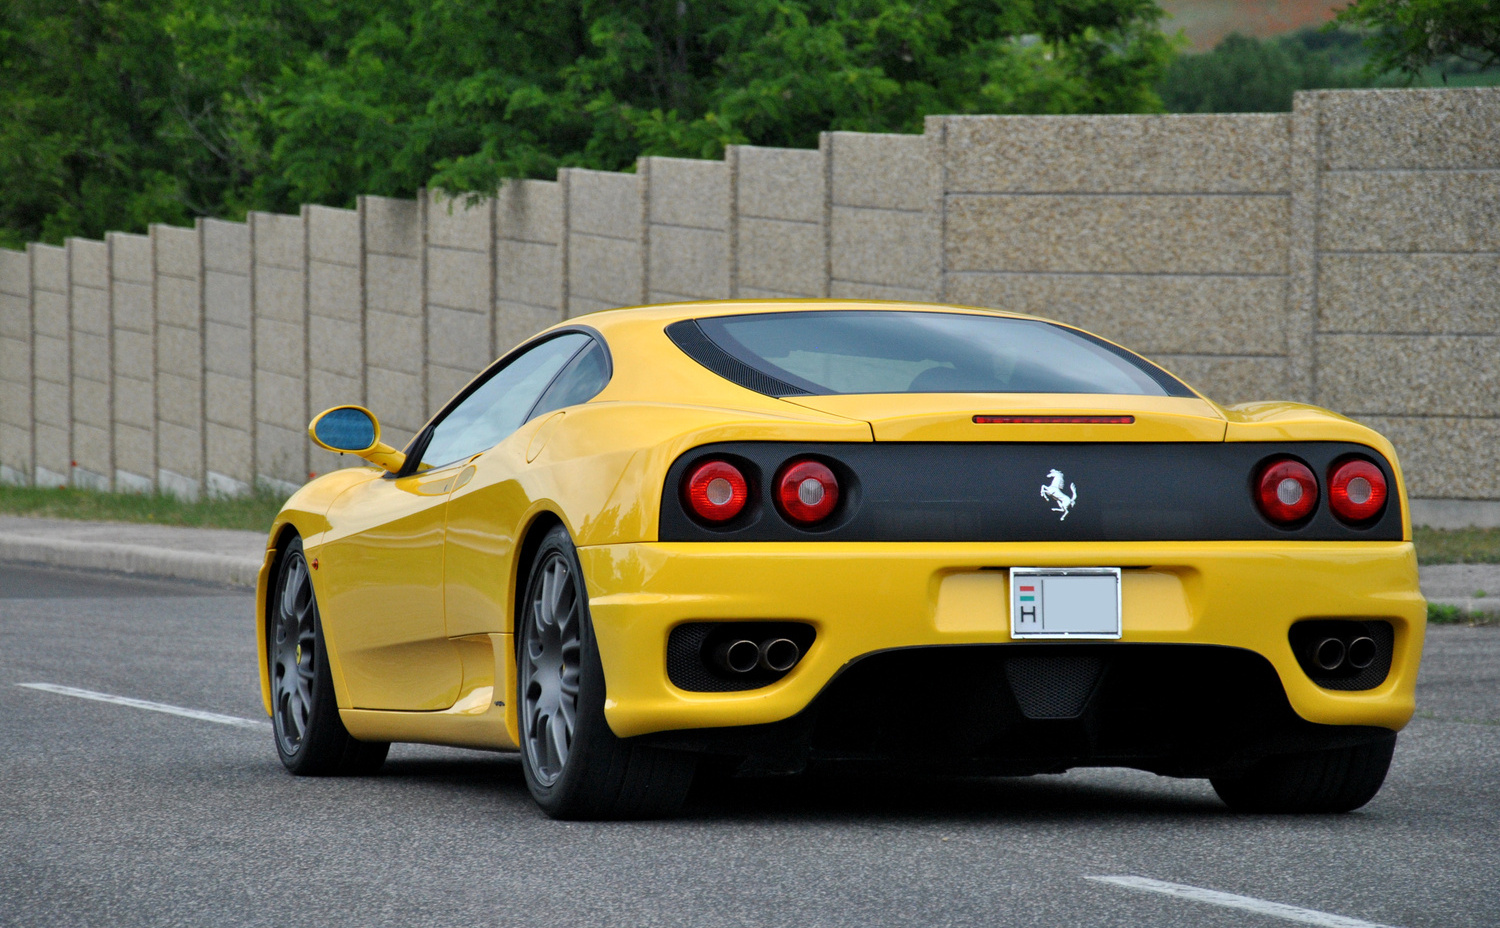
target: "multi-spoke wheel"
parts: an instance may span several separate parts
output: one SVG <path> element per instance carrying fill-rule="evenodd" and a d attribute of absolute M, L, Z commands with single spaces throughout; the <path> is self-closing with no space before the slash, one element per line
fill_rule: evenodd
<path fill-rule="evenodd" d="M 375 772 L 383 762 L 390 744 L 359 742 L 349 735 L 339 716 L 313 588 L 301 540 L 293 538 L 281 556 L 273 589 L 267 603 L 267 652 L 272 700 L 273 729 L 278 754 L 289 771 L 301 775 L 345 775 Z"/>
<path fill-rule="evenodd" d="M 581 645 L 579 613 L 581 605 L 567 557 L 553 549 L 536 571 L 537 579 L 524 617 L 529 625 L 521 671 L 521 710 L 526 717 L 524 749 L 538 782 L 550 787 L 564 770 L 574 738 L 579 694 Z"/>
<path fill-rule="evenodd" d="M 691 756 L 653 748 L 616 737 L 604 717 L 605 681 L 577 554 L 565 529 L 559 525 L 548 532 L 531 563 L 518 614 L 518 706 L 523 774 L 536 801 L 550 815 L 560 818 L 629 818 L 670 814 L 680 806 L 692 781 L 695 763 Z"/>

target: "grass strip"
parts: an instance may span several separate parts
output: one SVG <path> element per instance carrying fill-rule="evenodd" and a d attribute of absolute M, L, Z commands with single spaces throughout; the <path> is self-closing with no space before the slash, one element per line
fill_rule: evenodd
<path fill-rule="evenodd" d="M 1444 530 L 1417 527 L 1413 530 L 1419 563 L 1424 564 L 1478 563 L 1500 563 L 1500 528 L 1476 528 Z"/>
<path fill-rule="evenodd" d="M 1465 625 L 1471 627 L 1483 627 L 1500 625 L 1500 616 L 1493 613 L 1467 612 L 1454 605 L 1429 603 L 1427 611 L 1429 624 L 1446 625 Z"/>
<path fill-rule="evenodd" d="M 0 513 L 48 518 L 139 523 L 266 531 L 287 497 L 278 493 L 262 490 L 246 496 L 230 497 L 205 497 L 191 502 L 165 493 L 118 493 L 69 488 L 28 487 L 0 485 Z"/>

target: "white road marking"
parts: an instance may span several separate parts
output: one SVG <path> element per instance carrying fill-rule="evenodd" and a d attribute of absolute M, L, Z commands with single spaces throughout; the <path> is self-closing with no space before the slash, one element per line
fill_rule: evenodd
<path fill-rule="evenodd" d="M 155 702 L 47 683 L 20 683 L 16 686 L 83 699 L 127 706 L 140 709 L 233 726 L 258 729 L 270 728 L 269 722 L 260 721 Z"/>
<path fill-rule="evenodd" d="M 1390 928 L 1359 919 L 1182 884 L 1126 875 L 1122 876 L 1085 876 L 1088 880 L 1107 883 L 1138 891 L 1158 893 L 1210 904 L 1247 911 L 1295 922 L 1327 928 Z"/>

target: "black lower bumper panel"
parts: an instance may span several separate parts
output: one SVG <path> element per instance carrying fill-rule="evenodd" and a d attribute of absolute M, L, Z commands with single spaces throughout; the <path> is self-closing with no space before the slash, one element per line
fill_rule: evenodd
<path fill-rule="evenodd" d="M 658 746 L 742 759 L 744 772 L 794 772 L 815 764 L 859 764 L 882 770 L 970 775 L 1018 775 L 1061 771 L 1078 766 L 1126 766 L 1168 775 L 1200 777 L 1238 769 L 1267 756 L 1335 748 L 1390 738 L 1390 730 L 1376 727 L 1321 725 L 1304 721 L 1293 711 L 1272 665 L 1260 655 L 1243 649 L 1207 645 L 1026 643 L 909 648 L 871 654 L 845 667 L 803 713 L 769 725 L 662 732 L 642 738 Z"/>

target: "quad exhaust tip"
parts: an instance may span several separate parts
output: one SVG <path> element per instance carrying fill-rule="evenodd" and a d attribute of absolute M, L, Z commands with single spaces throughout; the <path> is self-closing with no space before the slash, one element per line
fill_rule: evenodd
<path fill-rule="evenodd" d="M 759 648 L 759 666 L 763 669 L 777 673 L 785 672 L 796 664 L 801 655 L 799 646 L 788 638 L 775 638 L 762 643 Z"/>
<path fill-rule="evenodd" d="M 1348 645 L 1346 651 L 1346 658 L 1348 665 L 1357 670 L 1362 670 L 1374 663 L 1378 653 L 1378 646 L 1372 637 L 1366 636 L 1361 636 L 1353 639 Z"/>
<path fill-rule="evenodd" d="M 789 638 L 776 637 L 757 643 L 748 639 L 733 639 L 718 646 L 713 652 L 713 663 L 722 671 L 737 675 L 743 675 L 758 669 L 774 673 L 783 673 L 791 669 L 801 657 L 801 648 Z"/>
<path fill-rule="evenodd" d="M 1345 662 L 1347 649 L 1343 641 L 1338 638 L 1330 637 L 1319 640 L 1314 646 L 1312 652 L 1312 658 L 1315 665 L 1325 671 L 1334 671 L 1340 668 Z M 1370 639 L 1362 639 L 1370 642 L 1371 660 L 1373 660 L 1374 641 Z"/>
<path fill-rule="evenodd" d="M 755 669 L 759 664 L 761 656 L 761 647 L 747 639 L 738 639 L 724 643 L 717 648 L 715 654 L 715 663 L 723 670 L 736 674 L 745 674 Z"/>

